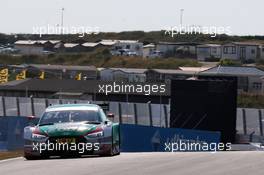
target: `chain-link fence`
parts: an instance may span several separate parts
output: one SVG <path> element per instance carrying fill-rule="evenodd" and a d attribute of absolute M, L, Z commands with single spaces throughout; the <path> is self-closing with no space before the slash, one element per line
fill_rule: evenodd
<path fill-rule="evenodd" d="M 137 124 L 141 125 L 154 126 L 169 127 L 169 105 L 159 104 L 147 104 L 137 103 L 115 102 L 109 102 L 109 111 L 115 115 L 114 120 L 116 122 L 131 124 Z M 94 102 L 83 100 L 61 99 L 50 99 L 36 98 L 14 97 L 0 97 L 0 116 L 33 116 L 40 117 L 45 109 L 47 107 L 51 105 L 59 104 L 92 103 L 103 103 L 98 101 L 92 101 Z"/>
<path fill-rule="evenodd" d="M 169 127 L 170 115 L 170 105 L 162 104 L 140 103 L 114 102 L 109 102 L 109 111 L 115 115 L 114 120 L 116 122 L 122 123 L 143 125 L 150 126 L 154 126 Z M 83 100 L 61 99 L 52 99 L 36 98 L 14 97 L 0 97 L 0 116 L 29 116 L 33 115 L 39 117 L 40 117 L 45 108 L 51 105 L 58 104 L 90 103 L 103 103 L 98 101 L 94 102 Z M 264 112 L 264 109 L 247 109 L 237 108 L 237 123 L 236 125 L 238 134 L 250 135 L 252 134 L 256 135 L 263 136 L 263 124 L 264 120 L 263 116 Z"/>

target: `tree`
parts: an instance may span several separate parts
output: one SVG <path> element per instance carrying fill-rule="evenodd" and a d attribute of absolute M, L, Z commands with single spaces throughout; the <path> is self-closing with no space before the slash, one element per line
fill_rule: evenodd
<path fill-rule="evenodd" d="M 241 64 L 241 62 L 228 59 L 221 59 L 219 65 L 224 66 L 240 66 Z"/>

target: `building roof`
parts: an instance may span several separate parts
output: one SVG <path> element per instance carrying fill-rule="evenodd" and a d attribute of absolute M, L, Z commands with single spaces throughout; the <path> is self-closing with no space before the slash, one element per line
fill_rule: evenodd
<path fill-rule="evenodd" d="M 263 43 L 257 42 L 233 42 L 229 43 L 222 44 L 224 45 L 235 45 L 250 46 L 258 46 L 263 45 Z"/>
<path fill-rule="evenodd" d="M 212 67 L 179 67 L 179 69 L 181 69 L 183 71 L 198 72 L 204 71 L 209 69 Z"/>
<path fill-rule="evenodd" d="M 59 65 L 39 64 L 29 64 L 28 67 L 32 67 L 42 70 L 48 69 L 50 70 L 54 69 L 52 70 L 69 70 L 84 71 L 96 71 L 96 67 L 94 66 L 75 66 Z"/>
<path fill-rule="evenodd" d="M 75 47 L 79 45 L 78 43 L 65 43 L 64 46 L 66 48 L 71 48 Z"/>
<path fill-rule="evenodd" d="M 61 42 L 61 40 L 49 40 L 49 42 L 53 44 L 57 44 Z"/>
<path fill-rule="evenodd" d="M 41 44 L 45 44 L 50 41 L 47 40 L 37 40 L 34 42 Z"/>
<path fill-rule="evenodd" d="M 188 75 L 193 75 L 197 73 L 198 72 L 189 71 L 185 71 L 177 69 L 151 69 L 148 71 L 152 71 L 162 74 L 173 74 Z"/>
<path fill-rule="evenodd" d="M 108 46 L 112 46 L 112 45 L 116 44 L 116 40 L 102 40 L 99 42 L 103 45 Z"/>
<path fill-rule="evenodd" d="M 196 46 L 199 47 L 203 47 L 201 48 L 206 47 L 221 47 L 221 45 L 219 44 L 203 44 L 201 45 Z"/>
<path fill-rule="evenodd" d="M 20 45 L 31 45 L 38 44 L 42 44 L 42 45 L 47 43 L 49 42 L 53 44 L 56 44 L 62 42 L 59 40 L 19 40 L 17 41 L 13 44 Z"/>
<path fill-rule="evenodd" d="M 114 72 L 115 71 L 121 71 L 127 73 L 131 73 L 144 74 L 147 70 L 148 69 L 144 69 L 132 68 L 98 68 L 99 71 L 108 70 L 106 69 L 111 70 Z"/>
<path fill-rule="evenodd" d="M 95 47 L 101 43 L 97 43 L 87 42 L 85 43 L 83 43 L 82 46 L 87 47 Z"/>
<path fill-rule="evenodd" d="M 158 45 L 190 45 L 194 46 L 199 45 L 199 43 L 191 42 L 158 42 Z"/>
<path fill-rule="evenodd" d="M 225 66 L 217 66 L 210 69 L 206 70 L 200 73 L 203 74 L 215 74 L 222 75 L 239 76 L 264 76 L 264 71 L 261 70 L 257 68 L 253 67 L 247 67 Z"/>
<path fill-rule="evenodd" d="M 32 40 L 34 41 L 30 40 L 19 40 L 17 41 L 13 44 L 18 45 L 33 45 L 37 43 L 37 41 Z"/>
<path fill-rule="evenodd" d="M 109 82 L 105 82 L 100 80 L 82 80 L 80 81 L 76 80 L 62 79 L 64 80 L 52 79 L 47 79 L 43 80 L 37 79 L 27 79 L 23 81 L 15 81 L 19 83 L 16 83 L 12 84 L 13 82 L 6 83 L 0 84 L 0 91 L 19 91 L 26 92 L 24 91 L 37 92 L 47 92 L 53 94 L 58 92 L 77 93 L 86 93 L 91 94 L 98 93 L 105 94 L 105 92 L 101 92 L 98 87 L 101 85 L 109 84 Z M 169 87 L 170 89 L 170 86 L 166 84 L 166 89 L 167 89 L 163 95 L 168 95 L 170 92 Z M 140 95 L 144 95 L 144 92 L 132 92 L 128 94 Z M 127 94 L 129 93 L 128 92 L 124 92 L 116 93 L 115 93 L 114 92 L 109 94 Z M 130 83 L 130 84 L 135 86 L 139 85 L 139 83 Z M 154 83 L 155 85 L 159 85 L 164 83 Z M 158 95 L 160 93 L 154 93 L 154 94 Z M 144 85 L 144 83 L 141 84 Z"/>
<path fill-rule="evenodd" d="M 155 46 L 156 45 L 152 43 L 150 44 L 144 45 L 143 48 L 154 48 Z"/>
<path fill-rule="evenodd" d="M 116 40 L 117 42 L 122 43 L 138 43 L 140 41 L 136 40 Z"/>
<path fill-rule="evenodd" d="M 130 43 L 130 44 L 134 43 L 138 43 L 140 41 L 136 40 L 101 40 L 100 42 L 102 45 L 111 46 L 117 43 Z"/>
<path fill-rule="evenodd" d="M 11 90 L 20 91 L 27 91 L 25 90 L 31 91 L 52 92 L 52 93 L 61 92 L 80 92 L 78 93 L 86 92 L 91 93 L 95 92 L 96 88 L 98 88 L 95 83 L 90 83 L 94 81 L 86 81 L 68 80 L 48 79 L 43 80 L 37 79 L 27 79 L 23 81 L 13 81 L 6 83 L 0 84 L 0 90 L 8 90 L 13 91 Z M 13 82 L 17 82 L 18 83 L 13 83 Z"/>
<path fill-rule="evenodd" d="M 129 68 L 111 68 L 116 71 L 121 71 L 127 73 L 131 73 L 144 74 L 147 70 L 148 69 L 143 69 Z"/>

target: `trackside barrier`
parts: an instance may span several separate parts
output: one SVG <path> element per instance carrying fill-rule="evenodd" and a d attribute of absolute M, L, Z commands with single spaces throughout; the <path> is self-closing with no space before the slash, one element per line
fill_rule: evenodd
<path fill-rule="evenodd" d="M 156 127 L 142 126 L 127 124 L 120 124 L 121 136 L 121 152 L 152 152 L 156 151 L 161 152 L 168 152 L 171 150 L 165 149 L 166 145 L 177 142 L 180 140 L 185 141 L 189 141 L 197 143 L 204 142 L 208 143 L 208 144 L 212 143 L 216 144 L 220 142 L 220 132 L 213 132 L 193 130 L 182 129 L 172 128 L 164 128 Z"/>
<path fill-rule="evenodd" d="M 25 117 L 10 116 L 8 117 L 1 117 L 0 120 L 0 150 L 11 150 L 22 149 L 24 145 L 23 135 L 24 129 L 24 127 L 28 126 L 31 123 L 37 121 L 30 121 Z"/>
<path fill-rule="evenodd" d="M 124 124 L 135 124 L 149 126 L 165 127 L 168 128 L 170 127 L 170 104 L 149 104 L 143 103 L 123 102 L 119 102 L 109 101 L 110 112 L 114 114 L 114 121 Z M 40 117 L 47 106 L 57 104 L 67 104 L 82 103 L 84 104 L 89 102 L 94 103 L 103 103 L 99 101 L 95 101 L 76 99 L 54 99 L 23 97 L 6 97 L 0 96 L 0 117 L 19 116 L 29 116 L 34 115 Z M 237 124 L 236 126 L 237 134 L 248 136 L 250 135 L 259 136 L 263 137 L 264 132 L 263 127 L 263 119 L 264 109 L 237 108 Z M 0 143 L 1 146 L 1 140 Z"/>
<path fill-rule="evenodd" d="M 165 151 L 165 142 L 174 142 L 178 139 L 188 140 L 201 141 L 209 143 L 218 143 L 220 139 L 220 132 L 210 132 L 193 130 L 166 128 L 155 127 L 134 125 L 132 124 L 120 124 L 121 136 L 121 150 L 124 152 L 142 152 L 161 151 Z M 9 116 L 11 117 L 0 117 L 0 150 L 9 150 L 22 149 L 24 145 L 23 135 L 24 127 L 28 126 L 32 122 L 36 123 L 36 121 L 30 121 L 25 117 Z"/>

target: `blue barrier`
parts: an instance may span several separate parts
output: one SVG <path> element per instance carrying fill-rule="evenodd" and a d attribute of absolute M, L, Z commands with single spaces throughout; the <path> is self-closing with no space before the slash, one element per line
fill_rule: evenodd
<path fill-rule="evenodd" d="M 162 152 L 166 151 L 165 143 L 174 143 L 180 140 L 184 140 L 185 142 L 189 141 L 197 143 L 198 142 L 205 142 L 209 144 L 212 143 L 219 143 L 220 139 L 220 132 L 213 132 L 193 130 L 184 129 L 170 128 L 164 128 L 144 126 L 133 125 L 125 124 L 120 124 L 121 136 L 121 148 L 122 152 L 150 152 L 157 151 Z"/>
<path fill-rule="evenodd" d="M 24 145 L 23 135 L 24 129 L 24 127 L 28 126 L 31 121 L 29 121 L 26 117 L 16 116 L 9 116 L 7 117 L 1 117 L 0 120 L 0 150 L 11 150 L 22 149 Z"/>
<path fill-rule="evenodd" d="M 165 143 L 178 141 L 179 139 L 184 140 L 202 141 L 208 143 L 218 143 L 220 139 L 220 132 L 212 132 L 192 130 L 171 128 L 164 128 L 144 126 L 136 125 L 122 124 L 120 125 L 121 131 L 121 150 L 124 152 L 140 152 L 165 151 Z M 0 150 L 9 150 L 22 149 L 24 145 L 23 135 L 24 127 L 28 126 L 30 122 L 26 117 L 0 117 Z"/>

